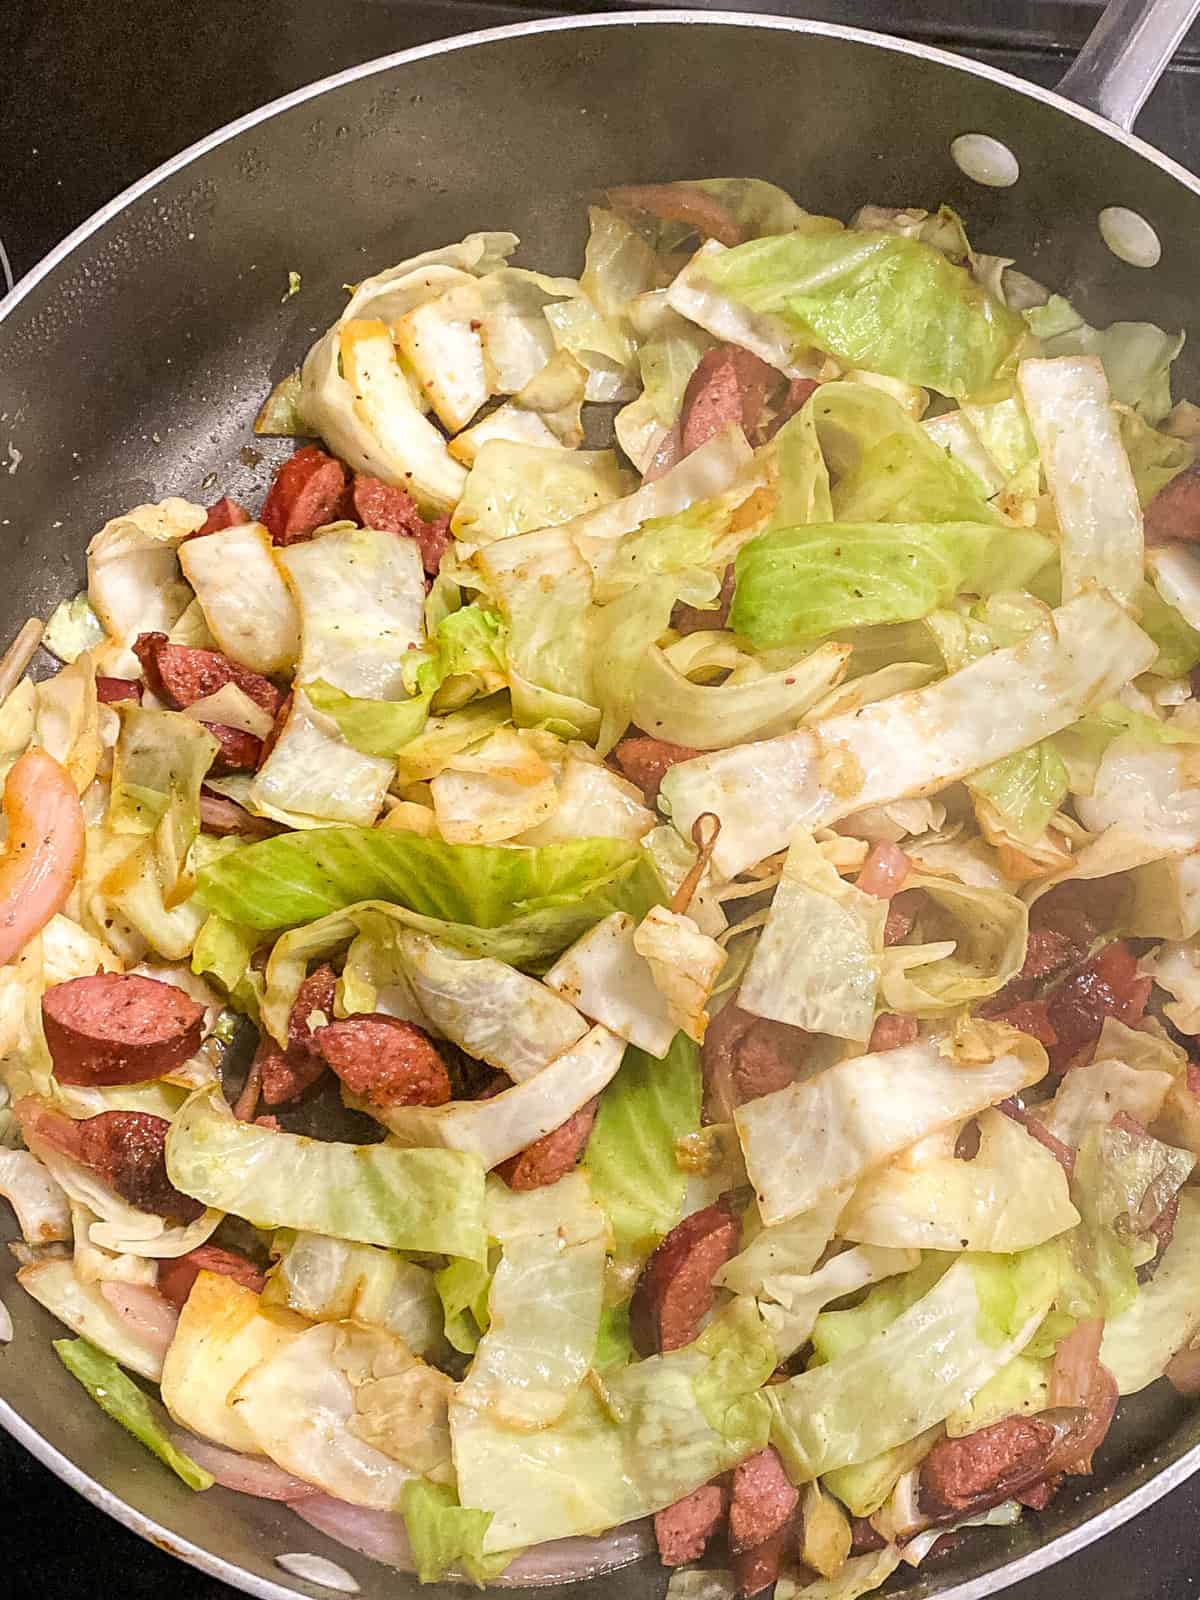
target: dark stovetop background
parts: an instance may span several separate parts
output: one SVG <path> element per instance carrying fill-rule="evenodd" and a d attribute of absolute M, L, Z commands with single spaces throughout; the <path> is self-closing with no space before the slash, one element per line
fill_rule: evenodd
<path fill-rule="evenodd" d="M 0 240 L 18 277 L 94 209 L 160 162 L 209 131 L 292 88 L 356 62 L 441 36 L 547 14 L 622 9 L 600 0 L 534 4 L 479 0 L 115 0 L 0 0 Z M 0 1482 L 4 1489 L 4 1565 L 0 1593 L 13 1600 L 50 1594 L 77 1600 L 148 1600 L 169 1593 L 181 1600 L 233 1600 L 233 1591 L 167 1557 L 98 1513 L 0 1433 Z M 1046 85 L 1053 84 L 1099 12 L 1091 0 L 906 0 L 903 25 L 887 0 L 724 0 L 724 8 L 788 12 L 896 32 L 953 47 Z M 1054 1600 L 1071 1593 L 1096 1595 L 1097 1600 L 1185 1600 L 1200 1595 L 1200 1480 L 1195 1480 L 1132 1523 L 1040 1578 L 1008 1591 L 1013 1600 Z M 1200 169 L 1200 36 L 1199 31 L 1147 104 L 1138 132 L 1194 169 Z"/>

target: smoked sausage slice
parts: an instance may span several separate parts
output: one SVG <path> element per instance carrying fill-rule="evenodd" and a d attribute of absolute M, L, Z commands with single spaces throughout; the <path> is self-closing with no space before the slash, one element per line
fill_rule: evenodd
<path fill-rule="evenodd" d="M 42 1002 L 43 1025 L 56 1076 L 61 1082 L 94 1086 L 136 1082 L 156 1078 L 182 1065 L 200 1047 L 205 1009 L 176 986 L 136 974 L 102 973 L 66 981 L 47 989 Z"/>

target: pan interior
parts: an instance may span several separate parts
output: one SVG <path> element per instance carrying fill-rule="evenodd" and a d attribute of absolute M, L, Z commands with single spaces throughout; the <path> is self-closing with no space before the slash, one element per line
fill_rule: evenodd
<path fill-rule="evenodd" d="M 86 542 L 110 515 L 171 493 L 205 502 L 224 492 L 256 504 L 288 443 L 254 441 L 250 424 L 263 397 L 342 307 L 346 282 L 477 229 L 511 229 L 523 236 L 519 262 L 556 273 L 578 270 L 589 195 L 603 185 L 715 174 L 755 175 L 783 185 L 808 209 L 846 217 L 863 202 L 959 209 L 977 249 L 1013 257 L 1022 269 L 1073 298 L 1091 322 L 1141 318 L 1193 333 L 1197 303 L 1191 246 L 1200 226 L 1200 195 L 1167 164 L 1007 80 L 916 47 L 880 45 L 818 26 L 662 15 L 546 29 L 536 26 L 412 54 L 293 103 L 176 167 L 113 214 L 39 280 L 0 323 L 0 446 L 13 470 L 0 474 L 0 538 L 6 559 L 0 637 L 80 587 Z M 279 1507 L 214 1490 L 194 1497 L 79 1395 L 49 1348 L 60 1328 L 16 1287 L 6 1288 L 17 1336 L 3 1354 L 3 1394 L 30 1446 L 132 1526 L 253 1594 L 307 1594 L 273 1564 L 276 1552 L 311 1548 L 349 1568 L 369 1600 L 417 1585 L 328 1542 Z M 1200 1424 L 1161 1383 L 1128 1403 L 1092 1477 L 1010 1532 L 979 1529 L 950 1558 L 893 1580 L 921 1596 L 987 1594 L 1105 1528 L 1192 1468 Z M 1162 262 L 1147 271 L 1122 262 L 1103 244 L 1096 218 L 1116 205 L 1145 216 L 1162 241 Z M 951 159 L 951 141 L 971 131 L 996 137 L 1017 156 L 1021 177 L 1007 189 L 972 183 Z M 661 1586 L 666 1575 L 641 1567 L 587 1582 L 588 1600 L 631 1600 Z M 1200 393 L 1193 338 L 1179 365 L 1179 394 Z M 301 273 L 301 293 L 285 300 L 289 270 Z"/>

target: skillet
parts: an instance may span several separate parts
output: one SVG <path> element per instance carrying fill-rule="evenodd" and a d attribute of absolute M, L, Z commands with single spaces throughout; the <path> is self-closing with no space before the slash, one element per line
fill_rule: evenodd
<path fill-rule="evenodd" d="M 1114 0 L 1062 87 L 1072 101 L 932 48 L 823 24 L 687 10 L 558 20 L 476 34 L 373 61 L 295 93 L 209 137 L 126 192 L 65 241 L 0 304 L 0 443 L 15 471 L 0 474 L 0 547 L 6 556 L 0 639 L 78 588 L 87 538 L 111 514 L 171 492 L 204 499 L 206 477 L 252 503 L 285 445 L 246 452 L 259 400 L 342 307 L 342 281 L 475 229 L 512 227 L 524 236 L 525 258 L 553 271 L 570 271 L 582 251 L 585 195 L 603 184 L 731 172 L 775 180 L 813 209 L 846 216 L 864 201 L 961 209 L 979 249 L 1016 256 L 1021 268 L 1068 294 L 1092 323 L 1135 317 L 1189 330 L 1178 392 L 1200 395 L 1199 331 L 1192 248 L 1200 233 L 1200 182 L 1128 132 L 1145 97 L 1198 7 L 1197 0 Z M 17 1329 L 0 1369 L 0 1421 L 47 1466 L 124 1524 L 225 1582 L 270 1600 L 314 1592 L 274 1564 L 280 1551 L 312 1550 L 340 1562 L 369 1598 L 417 1592 L 415 1582 L 329 1542 L 281 1508 L 217 1490 L 194 1497 L 81 1397 L 49 1347 L 57 1325 L 16 1289 L 4 1295 Z M 964 1543 L 952 1559 L 911 1574 L 908 1594 L 974 1600 L 1044 1568 L 1125 1521 L 1200 1468 L 1200 1419 L 1162 1383 L 1129 1403 L 1095 1470 L 1038 1519 Z M 1015 155 L 1020 175 L 1010 187 L 980 186 L 954 164 L 950 142 L 969 132 L 990 134 Z M 1131 208 L 1155 230 L 1162 258 L 1150 269 L 1119 259 L 1102 240 L 1096 218 L 1109 207 Z M 586 1600 L 623 1600 L 660 1592 L 666 1577 L 648 1562 L 582 1581 Z M 303 271 L 304 295 L 279 304 L 291 268 Z"/>

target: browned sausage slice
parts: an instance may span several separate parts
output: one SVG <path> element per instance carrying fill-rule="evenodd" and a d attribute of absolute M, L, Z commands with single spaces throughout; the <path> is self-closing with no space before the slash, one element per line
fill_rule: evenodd
<path fill-rule="evenodd" d="M 205 1207 L 176 1189 L 166 1173 L 165 1144 L 170 1125 L 166 1119 L 139 1112 L 110 1111 L 80 1122 L 79 1160 L 92 1169 L 133 1207 L 185 1223 L 201 1215 Z"/>
<path fill-rule="evenodd" d="M 660 784 L 666 773 L 673 765 L 693 759 L 702 754 L 701 750 L 642 735 L 622 739 L 614 749 L 614 758 L 624 774 L 642 790 L 648 804 L 652 806 L 656 803 Z"/>
<path fill-rule="evenodd" d="M 707 610 L 678 602 L 672 610 L 670 625 L 678 634 L 685 635 L 696 632 L 724 629 L 727 625 L 736 585 L 735 568 L 730 564 L 723 576 L 716 609 Z"/>
<path fill-rule="evenodd" d="M 261 759 L 262 741 L 246 731 L 221 724 L 206 723 L 202 724 L 217 741 L 220 747 L 209 770 L 215 775 L 256 770 Z"/>
<path fill-rule="evenodd" d="M 868 1053 L 877 1053 L 910 1045 L 915 1042 L 919 1034 L 919 1024 L 915 1017 L 884 1012 L 876 1018 L 868 1046 Z"/>
<path fill-rule="evenodd" d="M 174 985 L 135 974 L 103 973 L 67 981 L 49 988 L 42 998 L 43 1027 L 58 1079 L 66 1083 L 99 1086 L 155 1079 L 185 1063 L 201 1045 L 204 1008 Z"/>
<path fill-rule="evenodd" d="M 728 343 L 705 352 L 692 374 L 685 391 L 681 412 L 682 454 L 686 456 L 731 424 L 739 425 L 751 443 L 761 443 L 772 396 L 783 388 L 783 375 L 748 350 Z"/>
<path fill-rule="evenodd" d="M 802 1062 L 809 1036 L 803 1029 L 757 1017 L 728 1002 L 709 1025 L 700 1054 L 705 1087 L 704 1115 L 709 1122 L 731 1121 L 737 1106 L 792 1084 Z"/>
<path fill-rule="evenodd" d="M 920 1506 L 933 1520 L 981 1512 L 1006 1499 L 1044 1476 L 1059 1437 L 1053 1424 L 1031 1417 L 1012 1416 L 963 1437 L 940 1440 L 926 1457 L 920 1472 Z"/>
<path fill-rule="evenodd" d="M 315 1035 L 318 1050 L 347 1088 L 377 1109 L 403 1105 L 443 1105 L 450 1099 L 451 1087 L 447 1069 L 430 1036 L 419 1026 L 381 1014 L 357 1015 L 317 1028 Z"/>
<path fill-rule="evenodd" d="M 265 1284 L 265 1278 L 247 1258 L 237 1253 L 206 1243 L 179 1257 L 162 1261 L 158 1270 L 157 1286 L 160 1293 L 177 1308 L 182 1308 L 200 1271 L 210 1271 L 231 1277 L 238 1284 L 260 1294 Z"/>
<path fill-rule="evenodd" d="M 1145 538 L 1148 545 L 1176 541 L 1192 541 L 1200 539 L 1200 466 L 1193 466 L 1170 481 L 1151 501 L 1145 511 L 1144 522 Z"/>
<path fill-rule="evenodd" d="M 799 1492 L 787 1477 L 782 1461 L 772 1445 L 739 1463 L 734 1472 L 730 1513 L 730 1546 L 739 1593 L 747 1599 L 774 1583 L 778 1576 L 791 1524 L 799 1499 Z"/>
<path fill-rule="evenodd" d="M 355 474 L 352 492 L 354 507 L 359 519 L 364 526 L 411 538 L 418 544 L 425 573 L 436 576 L 445 551 L 453 541 L 449 531 L 449 517 L 428 521 L 422 517 L 416 502 L 406 490 L 363 474 Z"/>
<path fill-rule="evenodd" d="M 346 472 L 342 463 L 311 443 L 300 448 L 278 468 L 260 513 L 260 519 L 270 532 L 275 544 L 284 545 L 306 539 L 319 527 L 344 516 L 348 513 Z"/>
<path fill-rule="evenodd" d="M 230 496 L 224 496 L 207 508 L 206 521 L 196 530 L 185 537 L 189 539 L 199 538 L 228 528 L 232 526 L 246 524 L 252 520 L 249 512 Z"/>
<path fill-rule="evenodd" d="M 686 1497 L 656 1513 L 654 1520 L 655 1537 L 662 1565 L 669 1567 L 678 1567 L 701 1556 L 725 1515 L 729 1493 L 716 1482 L 702 1486 Z"/>
<path fill-rule="evenodd" d="M 150 687 L 174 709 L 179 710 L 211 695 L 231 683 L 242 689 L 253 702 L 274 718 L 285 696 L 266 677 L 243 666 L 219 652 L 172 644 L 165 634 L 151 632 L 140 634 L 133 647 Z"/>
<path fill-rule="evenodd" d="M 715 1295 L 713 1280 L 718 1269 L 738 1251 L 741 1223 L 722 1200 L 687 1217 L 668 1233 L 648 1259 L 637 1282 L 631 1302 L 630 1325 L 633 1347 L 643 1357 L 691 1344 L 699 1332 L 702 1319 L 712 1307 Z"/>
<path fill-rule="evenodd" d="M 301 1095 L 327 1072 L 327 1064 L 316 1042 L 316 1030 L 333 1022 L 337 975 L 328 963 L 319 966 L 303 980 L 289 1016 L 287 1048 L 282 1051 L 272 1040 L 264 1039 L 255 1058 L 262 1101 L 272 1106 L 288 1103 Z"/>
<path fill-rule="evenodd" d="M 594 1097 L 556 1129 L 537 1140 L 523 1151 L 498 1166 L 496 1170 L 512 1190 L 529 1190 L 555 1183 L 573 1169 L 582 1157 L 592 1130 L 599 1103 L 599 1097 Z"/>
<path fill-rule="evenodd" d="M 97 699 L 99 703 L 108 704 L 124 700 L 133 700 L 141 703 L 143 686 L 139 681 L 97 675 L 96 682 Z"/>

